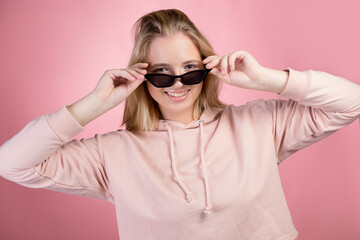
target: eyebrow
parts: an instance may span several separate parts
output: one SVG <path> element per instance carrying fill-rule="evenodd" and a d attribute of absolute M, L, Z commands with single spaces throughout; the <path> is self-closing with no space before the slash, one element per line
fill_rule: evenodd
<path fill-rule="evenodd" d="M 156 64 L 151 65 L 148 67 L 152 69 L 160 66 L 170 66 L 169 64 L 165 63 L 158 63 Z M 200 61 L 192 59 L 193 60 L 188 60 L 182 63 L 185 64 L 191 63 L 195 62 L 199 64 L 200 64 Z"/>

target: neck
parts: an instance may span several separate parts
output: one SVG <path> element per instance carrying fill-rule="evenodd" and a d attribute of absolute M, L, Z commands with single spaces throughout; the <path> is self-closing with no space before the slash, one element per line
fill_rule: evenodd
<path fill-rule="evenodd" d="M 185 112 L 175 112 L 163 111 L 161 112 L 162 116 L 165 120 L 169 120 L 179 122 L 183 124 L 187 124 L 193 121 L 194 121 L 193 114 L 193 109 L 190 110 Z"/>

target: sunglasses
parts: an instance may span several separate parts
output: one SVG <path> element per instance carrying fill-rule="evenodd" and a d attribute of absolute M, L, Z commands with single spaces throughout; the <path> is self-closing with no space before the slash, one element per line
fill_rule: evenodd
<path fill-rule="evenodd" d="M 174 75 L 155 73 L 150 73 L 145 75 L 145 78 L 154 86 L 158 88 L 163 88 L 172 86 L 174 83 L 176 78 L 180 78 L 181 80 L 180 81 L 185 85 L 191 85 L 198 84 L 203 81 L 203 80 L 206 76 L 211 70 L 212 69 L 199 69 L 201 70 L 196 70 L 185 73 L 181 75 Z"/>

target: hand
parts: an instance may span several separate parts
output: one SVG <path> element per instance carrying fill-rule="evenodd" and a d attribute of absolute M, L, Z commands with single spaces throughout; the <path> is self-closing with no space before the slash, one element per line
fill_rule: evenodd
<path fill-rule="evenodd" d="M 110 109 L 116 106 L 126 99 L 145 79 L 144 76 L 147 72 L 146 68 L 148 65 L 148 63 L 138 63 L 126 69 L 113 69 L 105 71 L 92 93 L 96 96 L 103 101 L 107 109 Z"/>
<path fill-rule="evenodd" d="M 204 59 L 202 63 L 206 65 L 206 68 L 213 68 L 210 72 L 222 81 L 228 84 L 239 87 L 264 91 L 280 93 L 284 90 L 289 74 L 287 71 L 276 70 L 264 67 L 257 62 L 257 60 L 246 51 L 236 51 L 232 53 L 224 56 L 210 56 Z"/>
<path fill-rule="evenodd" d="M 206 65 L 206 68 L 213 68 L 210 73 L 214 75 L 224 82 L 231 85 L 244 88 L 257 89 L 257 83 L 264 68 L 257 62 L 255 58 L 245 51 L 236 51 L 224 56 L 215 56 L 217 55 L 210 56 L 204 59 L 202 63 Z"/>

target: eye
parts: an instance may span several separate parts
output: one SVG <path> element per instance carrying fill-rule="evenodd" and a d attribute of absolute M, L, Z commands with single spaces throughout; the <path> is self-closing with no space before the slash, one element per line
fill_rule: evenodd
<path fill-rule="evenodd" d="M 192 64 L 187 64 L 189 65 L 185 65 L 187 66 L 185 67 L 192 66 L 188 68 L 192 69 L 196 67 L 196 66 Z"/>
<path fill-rule="evenodd" d="M 162 72 L 163 71 L 159 71 L 164 69 L 166 68 L 158 68 L 153 71 L 154 72 L 158 72 L 158 71 Z"/>

